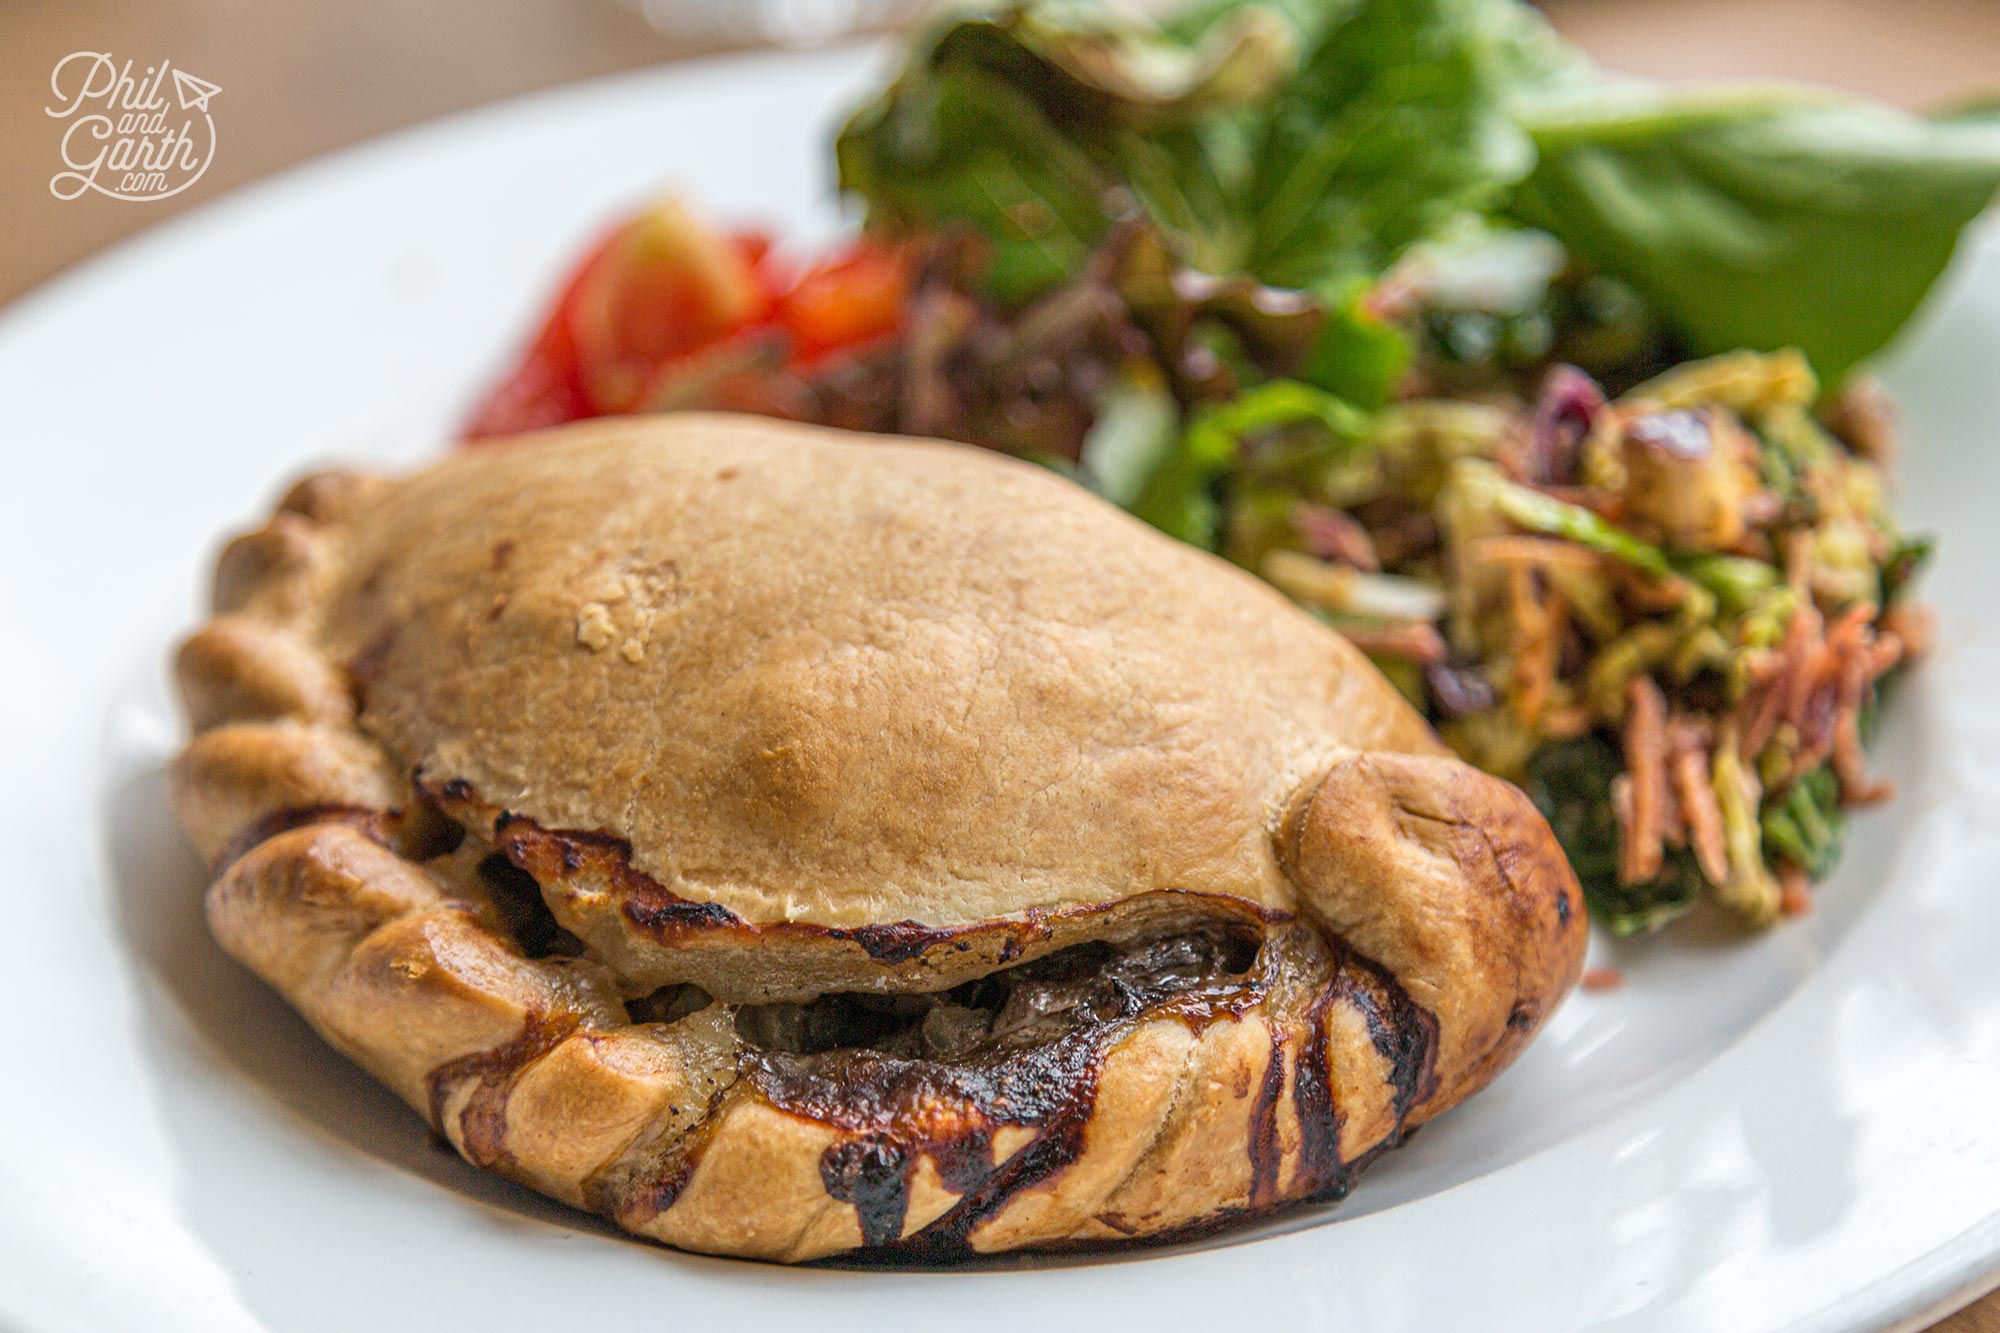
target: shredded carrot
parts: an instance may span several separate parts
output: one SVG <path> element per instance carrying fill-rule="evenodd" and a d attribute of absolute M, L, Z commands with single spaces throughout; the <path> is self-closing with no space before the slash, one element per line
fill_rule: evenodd
<path fill-rule="evenodd" d="M 1876 638 L 1873 626 L 1876 610 L 1872 604 L 1860 603 L 1845 609 L 1828 630 L 1822 654 L 1824 676 L 1815 697 L 1814 722 L 1819 724 L 1801 757 L 1801 765 L 1809 756 L 1813 766 L 1830 759 L 1840 783 L 1843 804 L 1864 804 L 1882 800 L 1893 793 L 1893 785 L 1869 779 L 1860 734 L 1860 719 L 1871 684 L 1900 657 L 1900 640 L 1885 642 Z M 1822 695 L 1825 699 L 1823 720 L 1818 711 Z M 1810 767 L 1799 767 L 1798 773 L 1810 771 Z"/>
<path fill-rule="evenodd" d="M 1781 677 L 1783 687 L 1779 702 L 1779 718 L 1801 729 L 1804 714 L 1815 691 L 1824 653 L 1824 619 L 1815 607 L 1805 603 L 1795 612 L 1782 648 L 1787 658 Z"/>
<path fill-rule="evenodd" d="M 1839 681 L 1839 693 L 1831 759 L 1840 786 L 1842 803 L 1847 804 L 1870 804 L 1889 798 L 1894 792 L 1894 784 L 1887 780 L 1869 779 L 1860 734 L 1860 718 L 1869 682 L 1868 674 L 1871 658 L 1865 655 L 1855 655 L 1845 659 Z"/>
<path fill-rule="evenodd" d="M 1788 720 L 1795 711 L 1795 696 L 1805 688 L 1804 674 L 1818 641 L 1822 622 L 1816 609 L 1808 605 L 1800 607 L 1790 618 L 1783 638 L 1775 649 L 1752 660 L 1752 678 L 1761 686 L 1746 705 L 1747 715 L 1743 728 L 1744 754 L 1752 756 L 1762 753 L 1781 722 Z"/>
<path fill-rule="evenodd" d="M 1626 884 L 1644 883 L 1658 875 L 1663 863 L 1664 806 L 1668 790 L 1665 763 L 1665 735 L 1666 705 L 1662 693 L 1650 677 L 1642 673 L 1628 681 L 1624 755 L 1630 780 L 1628 810 L 1620 812 L 1622 828 L 1620 878 Z"/>
<path fill-rule="evenodd" d="M 1662 807 L 1663 843 L 1671 848 L 1687 845 L 1689 829 L 1688 816 L 1678 793 L 1678 786 L 1673 769 L 1674 758 L 1681 750 L 1706 745 L 1706 731 L 1685 715 L 1669 713 L 1664 729 L 1663 753 L 1666 757 L 1667 782 L 1663 792 Z"/>
<path fill-rule="evenodd" d="M 1872 633 L 1872 626 L 1878 610 L 1872 603 L 1862 602 L 1847 607 L 1832 623 L 1827 631 L 1828 643 L 1836 645 L 1850 644 Z"/>
<path fill-rule="evenodd" d="M 1831 653 L 1822 650 L 1815 663 L 1813 683 L 1796 723 L 1792 724 L 1798 737 L 1798 746 L 1792 762 L 1791 779 L 1797 780 L 1823 765 L 1832 755 L 1837 739 L 1839 704 L 1838 672 Z"/>
<path fill-rule="evenodd" d="M 1535 571 L 1528 565 L 1514 564 L 1507 566 L 1509 607 L 1516 629 L 1512 670 L 1512 701 L 1517 715 L 1524 724 L 1534 724 L 1549 704 L 1557 675 L 1566 616 L 1561 597 L 1538 587 Z"/>
<path fill-rule="evenodd" d="M 1662 809 L 1662 841 L 1665 846 L 1680 847 L 1687 845 L 1689 830 L 1688 815 L 1676 793 L 1676 787 L 1672 780 L 1671 765 L 1669 771 L 1669 781 L 1663 792 Z"/>
<path fill-rule="evenodd" d="M 1601 565 L 1602 559 L 1596 552 L 1575 543 L 1543 537 L 1516 535 L 1483 537 L 1473 544 L 1474 559 L 1499 563 L 1549 567 L 1558 566 L 1595 570 Z"/>
<path fill-rule="evenodd" d="M 1688 825 L 1691 843 L 1698 865 L 1710 883 L 1719 887 L 1728 879 L 1730 868 L 1722 814 L 1714 788 L 1709 754 L 1705 745 L 1698 741 L 1676 747 L 1670 765 L 1674 788 Z"/>
<path fill-rule="evenodd" d="M 1886 631 L 1878 633 L 1870 658 L 1867 673 L 1871 682 L 1879 679 L 1905 658 L 1906 652 L 1903 640 L 1896 633 Z"/>
<path fill-rule="evenodd" d="M 1661 578 L 1615 563 L 1604 566 L 1618 582 L 1624 599 L 1637 614 L 1644 616 L 1670 613 L 1678 609 L 1687 600 L 1691 585 L 1679 576 Z"/>
<path fill-rule="evenodd" d="M 1435 625 L 1430 621 L 1404 620 L 1383 622 L 1378 625 L 1341 624 L 1341 633 L 1358 648 L 1372 655 L 1405 659 L 1427 666 L 1443 662 L 1448 655 L 1447 645 Z"/>
<path fill-rule="evenodd" d="M 1625 976 L 1618 968 L 1607 966 L 1596 966 L 1586 970 L 1581 979 L 1581 986 L 1585 991 L 1600 992 L 1618 989 L 1624 984 Z"/>
<path fill-rule="evenodd" d="M 1544 712 L 1537 727 L 1545 739 L 1552 741 L 1572 740 L 1588 734 L 1597 726 L 1595 712 L 1586 703 L 1574 703 L 1551 708 Z"/>

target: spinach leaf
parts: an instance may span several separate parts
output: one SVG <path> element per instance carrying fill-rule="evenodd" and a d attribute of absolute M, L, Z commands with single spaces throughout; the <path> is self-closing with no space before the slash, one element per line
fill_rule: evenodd
<path fill-rule="evenodd" d="M 1514 218 L 1554 233 L 1572 252 L 1631 284 L 1664 312 L 1701 353 L 1797 346 L 1829 382 L 1884 346 L 1911 317 L 1950 260 L 1963 228 L 1987 206 L 2000 186 L 2000 123 L 1934 122 L 1842 97 L 1789 89 L 1689 92 L 1601 81 L 1596 89 L 1521 98 L 1516 112 L 1536 144 L 1536 166 L 1505 205 Z"/>
<path fill-rule="evenodd" d="M 1579 879 L 1592 918 L 1622 938 L 1656 929 L 1691 908 L 1700 895 L 1703 878 L 1691 855 L 1683 848 L 1669 848 L 1660 875 L 1639 885 L 1621 884 L 1619 876 L 1620 829 L 1611 796 L 1612 783 L 1624 768 L 1617 750 L 1603 738 L 1593 735 L 1544 746 L 1530 759 L 1523 787 L 1550 825 Z"/>

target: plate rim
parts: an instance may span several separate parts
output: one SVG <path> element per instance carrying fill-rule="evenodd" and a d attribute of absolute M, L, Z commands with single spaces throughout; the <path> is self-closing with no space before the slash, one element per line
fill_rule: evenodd
<path fill-rule="evenodd" d="M 848 61 L 882 46 L 872 37 L 808 51 L 762 50 L 648 65 L 489 101 L 376 134 L 238 185 L 87 255 L 45 278 L 0 306 L 0 345 L 29 335 L 37 321 L 128 267 L 143 267 L 187 237 L 213 228 L 235 214 L 253 214 L 270 200 L 301 189 L 323 188 L 346 172 L 366 173 L 376 160 L 413 152 L 468 131 L 495 133 L 511 118 L 575 110 L 598 98 L 613 99 L 659 81 L 664 70 L 700 78 L 722 79 L 763 67 L 784 68 L 804 60 Z M 1799 1328 L 1851 1328 L 1861 1321 L 1895 1320 L 1891 1327 L 1916 1329 L 2000 1285 L 2000 1199 L 1986 1219 L 1793 1325 Z M 1757 1021 L 1760 1027 L 1805 1000 L 1813 988 L 1809 980 Z M 1567 1140 L 1540 1150 L 1523 1161 L 1561 1151 Z M 1639 1113 L 1649 1098 L 1622 1110 L 1618 1120 Z M 118 948 L 120 959 L 136 966 L 126 950 Z"/>

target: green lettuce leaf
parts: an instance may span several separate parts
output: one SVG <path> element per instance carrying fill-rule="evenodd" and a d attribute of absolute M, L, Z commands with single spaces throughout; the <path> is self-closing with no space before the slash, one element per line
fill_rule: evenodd
<path fill-rule="evenodd" d="M 904 230 L 966 220 L 988 235 L 998 248 L 994 286 L 1003 299 L 1019 299 L 1073 271 L 1115 218 L 1135 208 L 1159 226 L 1189 264 L 1215 274 L 1245 273 L 1284 286 L 1341 288 L 1378 274 L 1402 250 L 1465 209 L 1491 204 L 1530 165 L 1526 141 L 1504 116 L 1494 46 L 1480 17 L 1487 0 L 1358 0 L 1213 7 L 1200 21 L 1162 27 L 1095 8 L 1047 1 L 983 11 L 952 11 L 917 38 L 902 74 L 843 129 L 836 148 L 842 189 L 867 203 L 870 224 Z"/>
<path fill-rule="evenodd" d="M 917 35 L 902 74 L 848 122 L 835 144 L 840 187 L 866 202 L 870 225 L 902 232 L 959 220 L 976 226 L 997 248 L 990 286 L 1005 301 L 1019 301 L 1074 273 L 1114 220 L 1140 197 L 1184 251 L 1241 248 L 1224 237 L 1237 225 L 1230 178 L 1240 172 L 1231 122 L 1236 114 L 1269 98 L 1291 70 L 1290 28 L 1264 9 L 1241 9 L 1193 43 L 1092 6 L 1045 3 L 969 11 L 951 10 Z"/>
<path fill-rule="evenodd" d="M 1385 406 L 1416 357 L 1412 340 L 1403 330 L 1369 312 L 1364 305 L 1365 289 L 1358 288 L 1345 299 L 1329 299 L 1326 323 L 1297 377 L 1361 407 L 1372 410 Z"/>
<path fill-rule="evenodd" d="M 1287 286 L 1329 288 L 1381 274 L 1407 247 L 1434 234 L 1463 214 L 1492 206 L 1532 164 L 1530 147 L 1504 112 L 1496 41 L 1485 20 L 1486 0 L 1365 0 L 1327 27 L 1322 38 L 1306 49 L 1298 71 L 1266 108 L 1247 205 L 1253 246 L 1243 265 L 1264 280 Z"/>
<path fill-rule="evenodd" d="M 1574 253 L 1631 284 L 1666 314 L 1700 353 L 1798 346 L 1829 383 L 1887 344 L 1912 316 L 1949 262 L 1964 228 L 2000 190 L 2000 124 L 1979 121 L 1935 122 L 1854 100 L 1805 90 L 1677 91 L 1605 82 L 1596 89 L 1521 99 L 1516 113 L 1536 144 L 1536 166 L 1506 202 L 1512 216 L 1556 235 Z"/>
<path fill-rule="evenodd" d="M 1080 269 L 1105 228 L 1102 195 L 1112 184 L 1087 153 L 1055 131 L 1031 97 L 994 74 L 968 69 L 948 78 L 907 79 L 854 117 L 836 145 L 842 188 L 866 198 L 872 226 L 904 233 L 954 220 L 971 223 L 994 247 L 987 282 L 1003 300 L 1022 301 Z"/>

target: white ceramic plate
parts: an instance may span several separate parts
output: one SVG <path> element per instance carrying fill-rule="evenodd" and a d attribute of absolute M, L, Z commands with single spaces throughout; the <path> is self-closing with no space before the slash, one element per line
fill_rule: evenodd
<path fill-rule="evenodd" d="M 1624 990 L 1572 999 L 1529 1054 L 1490 1090 L 1382 1161 L 1344 1205 L 1182 1251 L 952 1273 L 798 1271 L 691 1257 L 648 1246 L 472 1169 L 435 1147 L 416 1117 L 317 1041 L 282 1003 L 214 949 L 199 918 L 202 875 L 166 815 L 158 767 L 178 741 L 163 685 L 163 654 L 192 617 L 218 535 L 259 512 L 287 476 L 332 457 L 397 463 L 433 454 L 476 390 L 517 344 L 563 263 L 602 221 L 664 186 L 678 186 L 720 218 L 769 220 L 808 238 L 833 226 L 824 144 L 836 114 L 869 76 L 866 52 L 669 68 L 516 102 L 337 156 L 164 226 L 0 314 L 0 448 L 4 448 L 0 794 L 9 881 L 0 980 L 0 1326 L 28 1331 L 663 1326 L 736 1329 L 1330 1327 L 1349 1329 L 1864 1329 L 1912 1321 L 2000 1275 L 2000 628 L 1992 607 L 2000 579 L 2000 245 L 1986 244 L 1891 376 L 1907 402 L 1907 514 L 1945 539 L 1931 590 L 1943 612 L 1942 649 L 1895 699 L 1879 760 L 1905 787 L 1891 811 L 1859 819 L 1851 853 L 1811 919 L 1747 941 L 1700 922 L 1644 947 L 1599 951 L 1628 972 Z"/>

